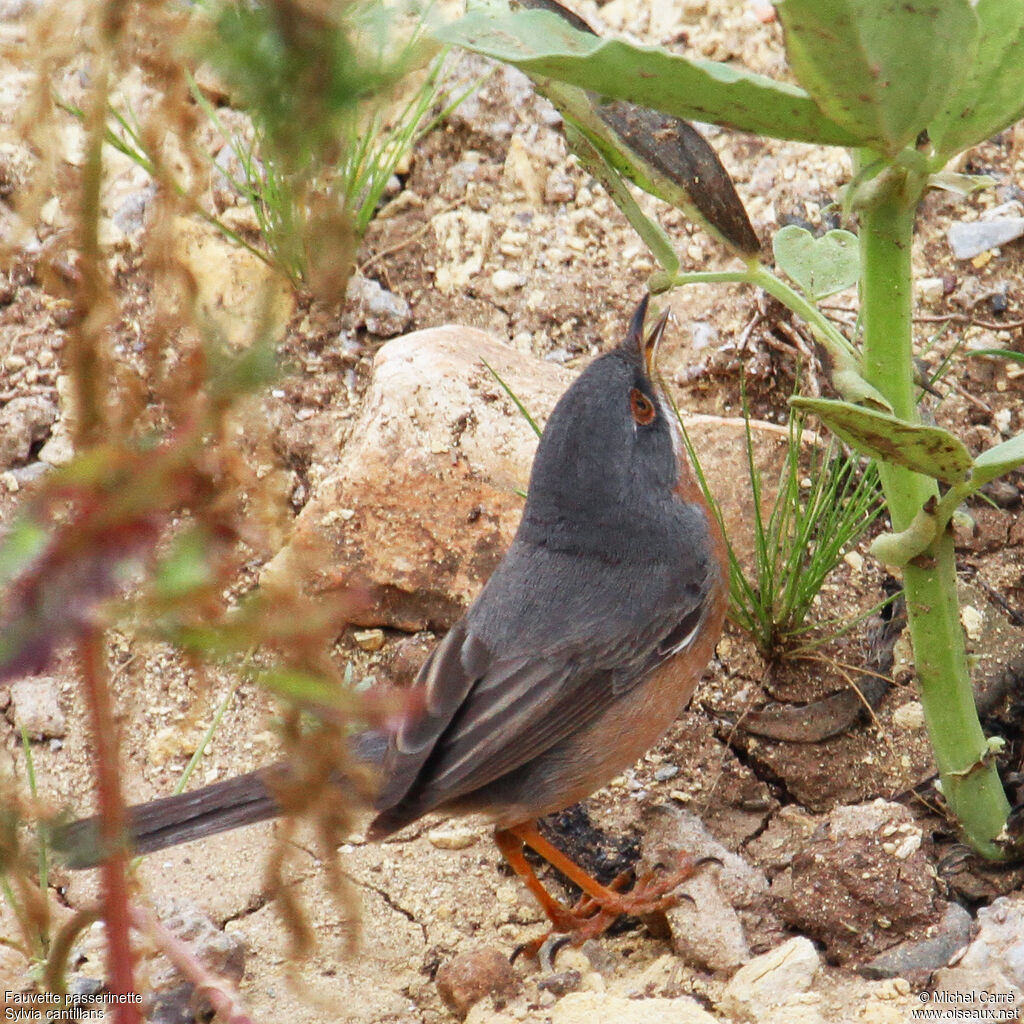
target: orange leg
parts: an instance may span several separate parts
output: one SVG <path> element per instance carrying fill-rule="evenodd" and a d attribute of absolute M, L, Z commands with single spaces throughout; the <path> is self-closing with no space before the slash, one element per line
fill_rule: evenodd
<path fill-rule="evenodd" d="M 502 855 L 535 897 L 554 927 L 555 932 L 574 932 L 582 921 L 578 916 L 548 893 L 525 857 L 523 850 L 523 842 L 513 830 L 497 829 L 494 834 L 495 841 Z"/>
<path fill-rule="evenodd" d="M 694 863 L 686 857 L 676 871 L 657 877 L 652 876 L 636 884 L 628 894 L 617 892 L 629 878 L 625 875 L 618 877 L 610 887 L 601 885 L 576 863 L 541 836 L 533 824 L 527 823 L 495 831 L 495 840 L 504 857 L 532 892 L 553 925 L 553 931 L 570 933 L 575 944 L 603 933 L 616 918 L 624 914 L 644 914 L 666 909 L 677 901 L 669 893 L 693 873 Z M 573 909 L 567 908 L 548 893 L 525 858 L 523 851 L 524 844 L 529 846 L 568 879 L 583 890 L 584 895 Z M 524 947 L 524 951 L 534 955 L 543 943 L 545 937 Z"/>

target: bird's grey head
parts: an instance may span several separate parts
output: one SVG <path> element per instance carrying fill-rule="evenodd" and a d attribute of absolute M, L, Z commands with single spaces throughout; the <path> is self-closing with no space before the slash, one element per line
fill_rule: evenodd
<path fill-rule="evenodd" d="M 556 521 L 601 530 L 628 529 L 669 499 L 678 479 L 678 428 L 671 408 L 652 376 L 654 351 L 668 319 L 664 316 L 645 337 L 643 330 L 647 301 L 646 296 L 632 317 L 625 342 L 593 362 L 563 395 L 548 420 L 535 457 L 524 517 L 524 528 L 553 526 Z"/>

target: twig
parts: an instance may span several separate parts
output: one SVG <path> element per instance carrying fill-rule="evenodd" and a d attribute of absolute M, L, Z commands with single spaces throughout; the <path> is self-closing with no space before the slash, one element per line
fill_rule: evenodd
<path fill-rule="evenodd" d="M 195 987 L 200 992 L 208 999 L 215 1012 L 231 1024 L 252 1024 L 252 1019 L 242 1005 L 238 994 L 232 990 L 230 983 L 214 974 L 201 964 L 187 944 L 177 937 L 158 920 L 149 908 L 138 905 L 130 905 L 129 912 L 131 923 L 137 929 L 145 933 L 154 944 Z"/>
<path fill-rule="evenodd" d="M 937 315 L 920 315 L 912 317 L 915 323 L 937 323 L 956 322 L 998 331 L 1010 331 L 1024 328 L 1024 320 L 1013 321 L 1002 323 L 978 319 L 963 313 L 952 313 Z"/>
<path fill-rule="evenodd" d="M 369 268 L 381 260 L 412 244 L 425 234 L 432 226 L 432 218 L 458 207 L 464 200 L 460 198 L 445 205 L 431 215 L 429 219 L 419 228 L 410 235 L 391 246 L 374 254 L 358 268 L 360 275 L 365 276 Z"/>
<path fill-rule="evenodd" d="M 120 784 L 117 731 L 112 709 L 102 630 L 94 625 L 87 625 L 83 631 L 79 646 L 85 692 L 89 709 L 94 755 L 102 845 L 108 853 L 101 865 L 103 915 L 107 939 L 107 968 L 112 994 L 129 996 L 135 991 L 133 971 L 134 959 L 130 943 L 127 874 L 127 852 L 123 844 L 125 809 Z M 136 1003 L 127 1001 L 113 1005 L 115 1024 L 141 1024 L 140 1008 Z"/>

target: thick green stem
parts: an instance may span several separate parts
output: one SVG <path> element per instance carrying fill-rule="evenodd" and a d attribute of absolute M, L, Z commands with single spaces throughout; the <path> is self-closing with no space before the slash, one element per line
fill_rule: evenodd
<path fill-rule="evenodd" d="M 958 602 L 953 537 L 947 529 L 904 572 L 908 619 L 923 707 L 946 800 L 961 824 L 965 839 L 985 857 L 1000 858 L 1005 854 L 996 842 L 1010 810 L 978 719 L 971 686 Z M 862 303 L 864 330 L 863 372 L 866 379 L 885 396 L 897 416 L 912 422 L 918 419 L 913 373 L 911 244 L 919 191 L 910 183 L 910 188 L 892 188 L 861 213 Z M 879 468 L 894 531 L 905 530 L 928 499 L 939 492 L 932 479 L 885 462 Z"/>

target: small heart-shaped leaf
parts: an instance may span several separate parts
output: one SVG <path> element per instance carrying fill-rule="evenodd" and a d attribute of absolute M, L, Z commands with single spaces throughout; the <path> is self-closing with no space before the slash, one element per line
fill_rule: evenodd
<path fill-rule="evenodd" d="M 864 454 L 895 464 L 952 485 L 963 484 L 974 463 L 963 443 L 952 434 L 940 428 L 910 423 L 886 413 L 834 400 L 797 397 L 790 400 L 791 406 L 808 411 L 816 415 L 839 437 Z"/>
<path fill-rule="evenodd" d="M 795 225 L 787 225 L 774 236 L 773 249 L 777 265 L 800 287 L 810 300 L 814 302 L 850 287 L 858 281 L 860 274 L 859 251 L 857 237 L 846 230 L 832 230 L 817 239 L 808 231 Z"/>

